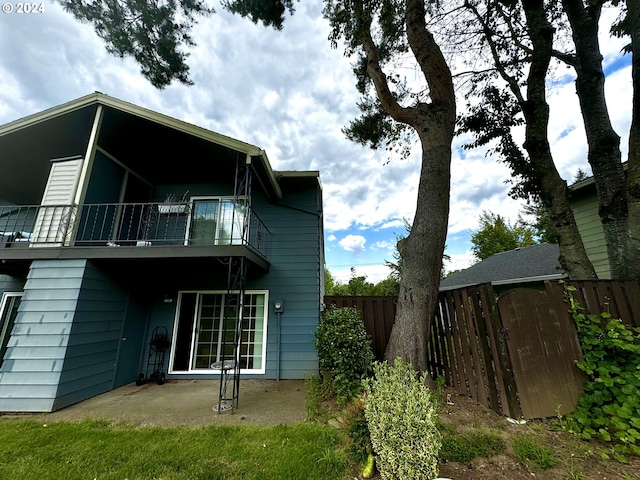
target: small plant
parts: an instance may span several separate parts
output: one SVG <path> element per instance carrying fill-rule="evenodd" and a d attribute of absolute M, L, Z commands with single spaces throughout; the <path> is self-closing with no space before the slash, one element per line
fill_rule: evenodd
<path fill-rule="evenodd" d="M 334 385 L 338 403 L 345 404 L 361 392 L 362 388 L 362 380 L 370 374 L 374 357 L 370 338 L 365 329 L 358 310 L 354 308 L 339 308 L 331 307 L 324 312 L 323 317 L 315 333 L 315 346 L 318 352 L 319 366 L 324 378 L 328 376 L 331 377 Z"/>
<path fill-rule="evenodd" d="M 365 463 L 372 452 L 371 436 L 365 415 L 365 406 L 363 398 L 360 396 L 354 399 L 346 407 L 344 415 L 344 424 L 345 430 L 350 439 L 349 451 L 354 460 L 361 464 Z"/>
<path fill-rule="evenodd" d="M 440 460 L 462 463 L 466 463 L 477 457 L 489 457 L 505 450 L 505 444 L 496 434 L 483 431 L 478 431 L 470 433 L 459 434 L 451 429 L 442 430 L 442 446 L 439 456 Z"/>
<path fill-rule="evenodd" d="M 533 466 L 542 469 L 548 469 L 554 467 L 558 461 L 552 449 L 548 446 L 541 443 L 538 438 L 531 435 L 520 434 L 514 437 L 512 444 L 516 458 L 522 463 L 529 467 Z"/>
<path fill-rule="evenodd" d="M 620 319 L 612 319 L 610 313 L 586 314 L 571 293 L 575 288 L 568 286 L 565 291 L 570 310 L 577 327 L 583 358 L 577 365 L 590 378 L 584 385 L 575 410 L 566 419 L 567 428 L 586 439 L 597 437 L 613 444 L 611 450 L 617 461 L 626 462 L 627 453 L 640 454 L 640 371 L 640 329 L 628 327 Z"/>
<path fill-rule="evenodd" d="M 321 382 L 319 378 L 314 375 L 305 379 L 304 383 L 307 389 L 306 392 L 304 406 L 304 410 L 307 415 L 307 420 L 312 421 L 317 420 L 327 415 L 326 409 L 321 406 L 322 402 L 329 399 L 333 394 L 333 386 L 328 393 L 328 383 Z"/>
<path fill-rule="evenodd" d="M 375 378 L 365 381 L 365 416 L 369 427 L 373 449 L 376 454 L 376 463 L 382 477 L 388 480 L 431 479 L 438 475 L 438 455 L 441 445 L 441 438 L 436 425 L 437 419 L 437 410 L 432 399 L 431 391 L 425 386 L 425 377 L 418 377 L 411 366 L 398 358 L 392 367 L 386 363 L 378 363 L 374 365 Z"/>

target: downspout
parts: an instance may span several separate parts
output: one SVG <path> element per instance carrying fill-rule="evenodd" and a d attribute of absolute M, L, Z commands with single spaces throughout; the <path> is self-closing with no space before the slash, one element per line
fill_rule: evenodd
<path fill-rule="evenodd" d="M 276 356 L 277 354 L 276 361 L 276 380 L 280 382 L 280 356 L 281 330 L 280 326 L 281 320 L 281 312 L 278 312 L 277 315 L 278 318 L 277 323 L 277 349 Z"/>
<path fill-rule="evenodd" d="M 283 300 L 275 300 L 273 304 L 274 306 L 274 311 L 277 315 L 276 334 L 277 339 L 276 360 L 276 380 L 279 381 L 280 379 L 280 371 L 281 333 L 281 316 L 284 310 L 284 304 Z"/>

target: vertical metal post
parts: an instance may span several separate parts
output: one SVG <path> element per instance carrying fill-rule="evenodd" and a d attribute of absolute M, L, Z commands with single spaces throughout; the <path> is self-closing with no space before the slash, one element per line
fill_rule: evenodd
<path fill-rule="evenodd" d="M 223 328 L 222 361 L 220 367 L 220 386 L 218 406 L 218 414 L 223 408 L 223 402 L 230 399 L 232 411 L 238 407 L 241 363 L 241 351 L 245 289 L 245 285 L 248 266 L 244 256 L 228 258 L 227 293 L 225 299 L 224 313 L 222 318 Z M 244 208 L 241 231 L 241 241 L 244 245 L 248 233 L 251 199 L 251 173 L 250 168 L 251 160 L 249 156 L 243 159 L 239 156 L 236 162 L 233 203 L 231 223 L 230 243 L 234 243 L 234 233 L 236 216 L 239 212 L 239 201 L 242 197 Z M 225 358 L 226 347 L 228 343 L 226 335 L 227 327 L 227 312 L 235 311 L 233 354 L 231 359 Z M 231 398 L 226 398 L 226 387 L 230 375 L 233 383 Z"/>

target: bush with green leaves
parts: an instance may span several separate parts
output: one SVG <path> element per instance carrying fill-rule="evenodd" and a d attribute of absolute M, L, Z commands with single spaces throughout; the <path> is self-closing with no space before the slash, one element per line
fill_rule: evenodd
<path fill-rule="evenodd" d="M 610 314 L 585 314 L 583 309 L 570 293 L 576 289 L 567 286 L 567 297 L 572 315 L 577 327 L 583 358 L 577 365 L 588 377 L 575 409 L 567 418 L 568 429 L 587 439 L 598 437 L 612 444 L 613 455 L 620 461 L 626 461 L 625 455 L 630 452 L 640 456 L 640 329 L 627 326 L 620 319 L 612 319 Z"/>
<path fill-rule="evenodd" d="M 369 428 L 373 449 L 376 455 L 376 464 L 383 478 L 387 480 L 432 479 L 438 476 L 438 454 L 441 447 L 441 437 L 437 427 L 437 409 L 430 390 L 425 385 L 425 377 L 417 374 L 409 364 L 397 359 L 392 367 L 387 363 L 376 363 L 374 367 L 375 377 L 365 381 L 365 415 Z"/>
<path fill-rule="evenodd" d="M 320 369 L 324 376 L 332 377 L 338 402 L 342 404 L 346 403 L 360 393 L 362 389 L 362 380 L 372 372 L 372 366 L 374 359 L 370 338 L 364 327 L 364 324 L 357 309 L 348 307 L 341 308 L 331 307 L 324 312 L 322 319 L 315 333 L 315 346 L 318 353 Z"/>

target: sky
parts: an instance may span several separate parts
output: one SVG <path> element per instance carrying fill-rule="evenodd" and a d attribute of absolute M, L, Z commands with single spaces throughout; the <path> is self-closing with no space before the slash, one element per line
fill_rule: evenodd
<path fill-rule="evenodd" d="M 190 75 L 194 85 L 173 84 L 162 90 L 155 89 L 140 73 L 135 61 L 110 56 L 90 25 L 79 23 L 51 0 L 45 0 L 35 13 L 17 13 L 18 2 L 4 1 L 0 15 L 0 125 L 97 91 L 258 146 L 266 151 L 274 170 L 319 170 L 323 187 L 326 266 L 339 282 L 349 281 L 351 268 L 374 284 L 390 274 L 384 260 L 392 260 L 397 236 L 405 233 L 403 219 L 411 221 L 415 212 L 420 161 L 418 144 L 407 160 L 351 142 L 344 135 L 341 129 L 358 116 L 358 96 L 350 62 L 341 49 L 331 49 L 328 22 L 322 16 L 322 0 L 305 0 L 295 5 L 296 13 L 286 19 L 284 31 L 275 31 L 227 13 L 215 3 L 217 14 L 200 20 L 191 34 L 197 46 L 189 50 Z M 445 265 L 446 270 L 462 269 L 474 264 L 469 238 L 483 211 L 491 211 L 515 222 L 523 203 L 508 198 L 510 171 L 483 150 L 464 150 L 460 147 L 470 139 L 460 136 L 453 143 L 450 214 L 446 253 L 452 258 Z M 551 111 L 549 135 L 556 164 L 561 176 L 570 183 L 579 168 L 588 172 L 586 142 L 571 70 L 559 70 L 547 93 Z M 632 87 L 629 58 L 619 59 L 624 40 L 612 39 L 606 34 L 612 15 L 605 11 L 601 39 L 607 83 L 607 99 L 615 129 L 622 138 L 623 159 L 626 153 L 631 114 Z"/>

